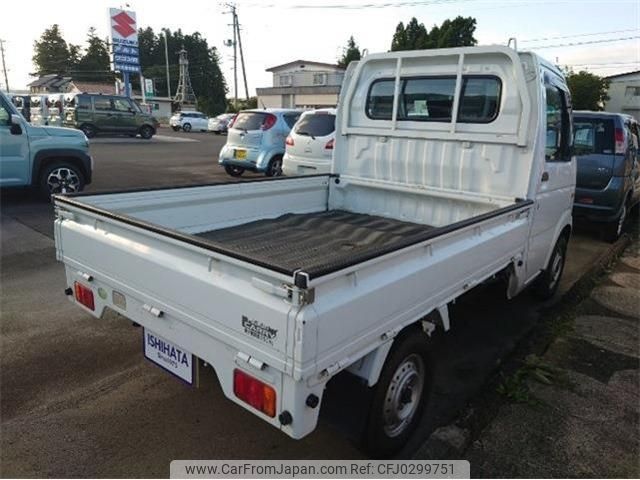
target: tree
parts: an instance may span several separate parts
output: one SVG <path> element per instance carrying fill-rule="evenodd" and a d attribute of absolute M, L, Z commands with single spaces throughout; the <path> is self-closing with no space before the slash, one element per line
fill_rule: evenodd
<path fill-rule="evenodd" d="M 140 60 L 144 77 L 154 79 L 156 90 L 159 95 L 167 95 L 167 91 L 164 42 L 166 37 L 171 81 L 171 91 L 175 96 L 179 75 L 178 52 L 183 46 L 188 53 L 190 79 L 198 101 L 198 110 L 211 115 L 225 112 L 227 108 L 226 99 L 227 89 L 226 82 L 220 68 L 220 61 L 217 49 L 209 46 L 207 42 L 199 32 L 185 35 L 180 29 L 174 32 L 166 28 L 156 34 L 152 28 L 139 29 L 138 35 Z M 133 88 L 139 88 L 139 81 L 137 76 L 132 76 L 131 80 Z"/>
<path fill-rule="evenodd" d="M 603 110 L 604 104 L 609 98 L 607 94 L 610 82 L 606 79 L 586 71 L 579 71 L 577 74 L 572 71 L 568 71 L 566 78 L 572 97 L 573 109 L 578 110 Z"/>
<path fill-rule="evenodd" d="M 66 73 L 74 67 L 73 61 L 77 60 L 78 51 L 76 46 L 72 49 L 73 59 L 70 51 L 69 46 L 62 36 L 58 25 L 54 24 L 51 28 L 45 30 L 38 41 L 34 41 L 34 54 L 32 59 L 35 66 L 37 75 L 56 74 L 62 74 Z"/>
<path fill-rule="evenodd" d="M 411 50 L 434 48 L 428 46 L 428 34 L 423 23 L 418 23 L 417 19 L 413 17 L 405 28 L 402 22 L 399 23 L 396 29 L 392 42 L 391 51 Z"/>
<path fill-rule="evenodd" d="M 106 42 L 97 36 L 94 27 L 90 27 L 87 36 L 87 45 L 84 55 L 80 58 L 74 71 L 73 78 L 77 80 L 98 81 L 109 81 L 113 80 L 114 76 L 110 69 L 110 60 Z"/>
<path fill-rule="evenodd" d="M 477 44 L 474 34 L 476 27 L 476 19 L 472 17 L 463 17 L 459 16 L 452 20 L 447 19 L 440 26 L 434 25 L 429 32 L 415 17 L 405 26 L 401 21 L 397 26 L 392 40 L 391 51 L 426 49 L 456 47 L 463 46 L 473 46 Z"/>
<path fill-rule="evenodd" d="M 342 67 L 346 68 L 351 61 L 356 61 L 361 59 L 361 52 L 355 41 L 353 35 L 349 39 L 345 48 L 343 48 L 343 52 L 342 56 L 338 61 L 338 65 Z"/>

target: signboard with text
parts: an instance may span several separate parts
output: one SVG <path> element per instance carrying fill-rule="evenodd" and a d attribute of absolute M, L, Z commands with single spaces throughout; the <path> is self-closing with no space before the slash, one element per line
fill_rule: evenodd
<path fill-rule="evenodd" d="M 140 68 L 136 16 L 135 12 L 116 8 L 109 8 L 110 24 L 110 31 L 113 54 L 113 67 L 115 71 L 134 73 L 140 73 Z"/>

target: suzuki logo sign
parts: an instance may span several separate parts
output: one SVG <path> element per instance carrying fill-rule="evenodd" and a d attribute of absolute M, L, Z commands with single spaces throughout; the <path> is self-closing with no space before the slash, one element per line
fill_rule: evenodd
<path fill-rule="evenodd" d="M 114 8 L 109 9 L 110 26 L 112 49 L 112 60 L 114 70 L 122 72 L 135 73 L 140 72 L 137 25 L 135 12 Z"/>
<path fill-rule="evenodd" d="M 137 46 L 138 40 L 137 35 L 136 12 L 114 8 L 109 9 L 111 37 L 114 43 L 118 43 Z"/>
<path fill-rule="evenodd" d="M 128 15 L 126 11 L 122 11 L 116 15 L 112 17 L 113 24 L 112 25 L 113 30 L 119 33 L 122 37 L 127 38 L 132 34 L 136 32 L 136 21 Z"/>

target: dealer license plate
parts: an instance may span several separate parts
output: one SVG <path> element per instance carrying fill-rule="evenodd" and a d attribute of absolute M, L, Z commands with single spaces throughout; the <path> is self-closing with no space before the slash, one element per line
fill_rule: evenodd
<path fill-rule="evenodd" d="M 194 357 L 191 353 L 154 333 L 144 328 L 144 346 L 143 348 L 145 357 L 165 370 L 181 379 L 187 383 L 193 386 L 194 370 Z"/>

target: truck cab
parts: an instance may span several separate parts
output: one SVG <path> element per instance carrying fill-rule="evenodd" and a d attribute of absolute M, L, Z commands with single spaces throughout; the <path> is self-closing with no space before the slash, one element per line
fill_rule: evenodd
<path fill-rule="evenodd" d="M 69 129 L 49 126 L 40 126 L 29 124 L 4 94 L 0 91 L 0 187 L 34 187 L 42 198 L 48 199 L 52 194 L 78 192 L 91 182 L 93 162 L 89 152 L 88 141 L 82 132 Z"/>

